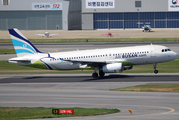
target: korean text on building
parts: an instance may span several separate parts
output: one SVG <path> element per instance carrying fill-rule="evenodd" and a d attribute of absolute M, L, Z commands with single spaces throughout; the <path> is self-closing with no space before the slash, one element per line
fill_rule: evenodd
<path fill-rule="evenodd" d="M 62 3 L 32 3 L 32 10 L 62 10 Z"/>
<path fill-rule="evenodd" d="M 114 0 L 86 0 L 86 8 L 114 8 L 115 4 Z"/>

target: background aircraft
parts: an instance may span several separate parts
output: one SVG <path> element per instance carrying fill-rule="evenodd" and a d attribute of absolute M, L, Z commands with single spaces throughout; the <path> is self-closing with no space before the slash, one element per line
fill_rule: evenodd
<path fill-rule="evenodd" d="M 150 25 L 144 25 L 143 27 L 142 25 L 143 33 L 145 31 L 149 31 L 150 33 L 151 29 Z"/>
<path fill-rule="evenodd" d="M 110 32 L 106 33 L 108 34 L 101 34 L 101 36 L 104 36 L 111 37 L 119 35 L 120 34 L 113 34 Z"/>
<path fill-rule="evenodd" d="M 148 31 L 150 32 L 152 30 L 150 25 L 146 25 L 146 24 L 150 24 L 150 22 L 144 22 L 142 23 L 136 23 L 138 24 L 142 24 L 144 25 L 140 28 L 144 29 L 142 30 L 143 32 Z"/>
<path fill-rule="evenodd" d="M 124 70 L 129 70 L 133 68 L 133 65 L 149 64 L 153 64 L 154 68 L 154 73 L 158 74 L 158 70 L 156 70 L 156 64 L 158 63 L 167 62 L 176 59 L 179 55 L 173 51 L 172 51 L 167 47 L 159 45 L 147 45 L 143 46 L 123 47 L 113 48 L 99 49 L 89 50 L 75 51 L 65 52 L 47 53 L 43 53 L 41 52 L 31 43 L 27 39 L 19 30 L 15 28 L 16 29 L 9 29 L 9 31 L 17 56 L 17 57 L 9 59 L 8 62 L 11 63 L 20 65 L 24 65 L 43 69 L 56 70 L 82 69 L 94 69 L 94 73 L 92 75 L 93 78 L 98 78 L 98 75 L 97 71 L 99 71 L 99 76 L 102 77 L 107 73 L 116 73 L 121 72 Z"/>
<path fill-rule="evenodd" d="M 46 36 L 47 37 L 51 37 L 55 35 L 58 35 L 58 33 L 56 34 L 51 34 L 47 32 L 43 33 L 45 34 L 37 34 L 35 35 L 39 35 L 43 37 Z"/>

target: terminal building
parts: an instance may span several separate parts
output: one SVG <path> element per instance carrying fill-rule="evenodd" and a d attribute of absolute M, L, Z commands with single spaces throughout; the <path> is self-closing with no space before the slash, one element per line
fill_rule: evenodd
<path fill-rule="evenodd" d="M 10 28 L 17 28 L 20 30 L 57 30 L 55 29 L 64 30 L 81 30 L 81 0 L 1 0 L 0 3 L 0 30 L 6 30 Z"/>
<path fill-rule="evenodd" d="M 6 30 L 10 28 L 14 28 L 15 27 L 21 30 L 57 30 L 55 29 L 64 30 L 85 30 L 108 29 L 140 29 L 144 24 L 149 24 L 152 29 L 162 29 L 179 28 L 179 0 L 0 0 L 0 30 Z"/>
<path fill-rule="evenodd" d="M 82 0 L 82 29 L 85 30 L 106 29 L 138 29 L 142 27 L 143 23 L 148 24 L 153 28 L 160 29 L 179 28 L 179 1 L 177 0 Z"/>

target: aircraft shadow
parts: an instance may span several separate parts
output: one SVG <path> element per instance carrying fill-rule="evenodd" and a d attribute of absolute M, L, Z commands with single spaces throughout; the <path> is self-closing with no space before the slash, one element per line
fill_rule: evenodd
<path fill-rule="evenodd" d="M 117 80 L 117 78 L 131 78 L 134 76 L 126 75 L 109 75 L 107 76 L 101 77 L 89 79 L 83 80 L 84 81 L 98 81 L 102 80 L 115 79 Z M 119 80 L 120 79 L 118 79 L 118 80 Z"/>
<path fill-rule="evenodd" d="M 100 78 L 95 79 L 90 76 L 56 76 L 42 76 L 22 77 L 18 77 L 8 78 L 0 79 L 0 83 L 52 83 L 69 82 L 149 82 L 166 81 L 168 82 L 173 81 L 179 81 L 179 75 L 121 75 L 111 74 L 103 77 L 98 77 Z"/>

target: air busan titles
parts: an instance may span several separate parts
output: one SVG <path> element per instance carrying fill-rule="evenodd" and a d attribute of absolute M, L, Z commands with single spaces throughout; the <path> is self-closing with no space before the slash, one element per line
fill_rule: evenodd
<path fill-rule="evenodd" d="M 158 70 L 156 70 L 156 64 L 158 63 L 167 62 L 176 59 L 178 56 L 178 54 L 168 48 L 164 46 L 158 45 L 147 45 L 143 46 L 125 47 L 112 48 L 100 49 L 89 50 L 75 51 L 65 52 L 47 53 L 43 53 L 38 50 L 35 46 L 28 41 L 26 37 L 22 35 L 22 34 L 18 29 L 14 28 L 15 29 L 9 29 L 9 31 L 17 56 L 17 57 L 9 59 L 8 62 L 14 64 L 23 65 L 45 69 L 55 70 L 59 70 L 82 69 L 94 69 L 94 73 L 92 75 L 93 78 L 98 78 L 98 74 L 97 71 L 99 71 L 99 76 L 102 77 L 107 73 L 116 73 L 121 72 L 124 70 L 129 70 L 133 68 L 133 65 L 152 64 L 153 64 L 154 68 L 154 73 L 158 74 Z"/>

